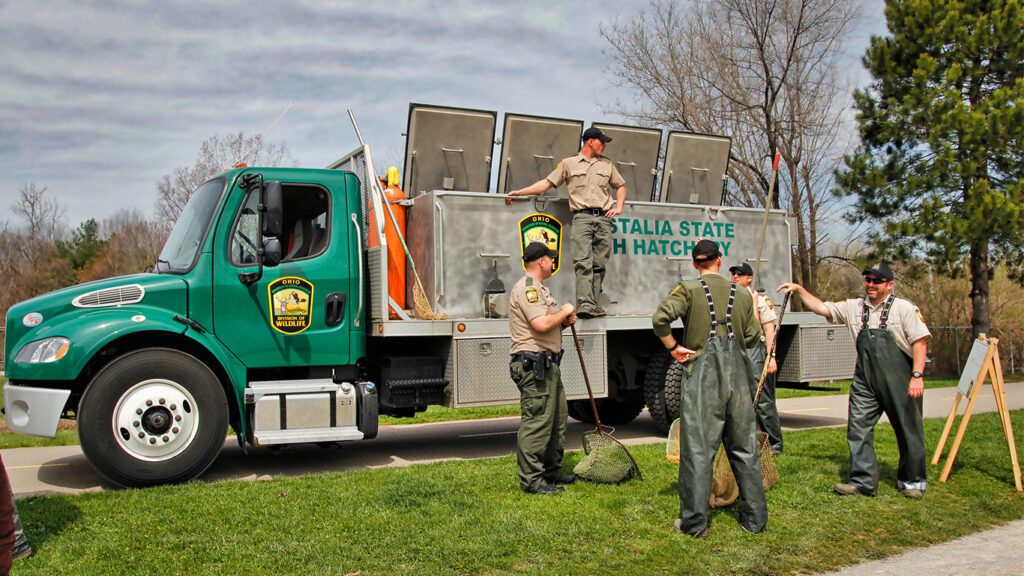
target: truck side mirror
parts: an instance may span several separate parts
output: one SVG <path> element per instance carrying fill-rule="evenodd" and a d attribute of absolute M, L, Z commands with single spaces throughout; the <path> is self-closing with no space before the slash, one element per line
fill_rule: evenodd
<path fill-rule="evenodd" d="M 275 267 L 282 261 L 282 248 L 280 240 L 275 237 L 264 239 L 263 262 L 266 267 Z"/>
<path fill-rule="evenodd" d="M 265 213 L 262 223 L 262 235 L 265 237 L 279 238 L 283 232 L 283 196 L 281 183 L 278 181 L 267 181 L 263 187 L 263 203 L 265 207 Z"/>

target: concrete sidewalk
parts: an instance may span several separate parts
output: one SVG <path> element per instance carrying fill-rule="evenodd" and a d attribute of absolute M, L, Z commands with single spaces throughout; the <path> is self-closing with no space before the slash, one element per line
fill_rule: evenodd
<path fill-rule="evenodd" d="M 1024 573 L 1024 524 L 1024 520 L 1018 520 L 997 528 L 969 535 L 950 542 L 913 550 L 893 557 L 868 562 L 825 574 L 820 576 L 913 576 L 917 575 L 938 576 L 1019 576 Z"/>

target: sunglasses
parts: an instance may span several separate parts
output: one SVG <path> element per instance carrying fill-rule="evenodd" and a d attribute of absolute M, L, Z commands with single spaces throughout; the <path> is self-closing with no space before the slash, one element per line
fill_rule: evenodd
<path fill-rule="evenodd" d="M 888 280 L 880 278 L 874 277 L 864 277 L 864 282 L 870 284 L 876 285 L 880 285 L 888 282 Z"/>

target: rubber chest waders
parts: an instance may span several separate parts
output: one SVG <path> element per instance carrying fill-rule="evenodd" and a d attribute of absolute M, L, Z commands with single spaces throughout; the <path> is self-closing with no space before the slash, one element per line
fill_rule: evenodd
<path fill-rule="evenodd" d="M 731 316 L 737 287 L 732 283 L 725 322 L 718 322 L 710 289 L 704 279 L 700 278 L 711 316 L 711 327 L 706 346 L 694 363 L 692 372 L 684 377 L 680 419 L 680 453 L 679 482 L 682 528 L 688 534 L 697 535 L 707 527 L 714 458 L 719 444 L 723 443 L 740 490 L 739 513 L 741 525 L 750 532 L 761 532 L 767 523 L 767 508 L 762 483 L 759 455 L 756 444 L 756 428 L 749 387 L 750 367 L 734 334 Z M 729 337 L 718 337 L 717 326 L 724 324 Z"/>
<path fill-rule="evenodd" d="M 854 379 L 850 387 L 847 437 L 851 456 L 851 482 L 864 493 L 875 494 L 879 476 L 873 440 L 874 427 L 883 412 L 887 415 L 895 433 L 899 449 L 898 486 L 901 490 L 912 488 L 926 490 L 926 461 L 922 417 L 922 398 L 909 398 L 908 391 L 913 361 L 898 346 L 887 328 L 888 316 L 895 297 L 891 294 L 882 307 L 879 328 L 868 328 L 870 308 L 866 298 L 862 314 L 862 327 L 856 341 L 857 361 Z"/>

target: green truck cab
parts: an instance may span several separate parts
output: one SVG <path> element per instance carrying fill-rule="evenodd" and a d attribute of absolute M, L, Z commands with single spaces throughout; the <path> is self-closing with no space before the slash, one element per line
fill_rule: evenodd
<path fill-rule="evenodd" d="M 22 433 L 53 436 L 60 416 L 77 418 L 82 449 L 100 473 L 115 484 L 138 486 L 181 481 L 196 477 L 212 463 L 223 444 L 229 423 L 242 443 L 254 441 L 254 411 L 278 411 L 279 425 L 265 431 L 261 444 L 365 438 L 377 433 L 374 386 L 357 380 L 356 360 L 365 356 L 366 333 L 361 320 L 361 253 L 358 248 L 362 215 L 359 180 L 350 172 L 331 170 L 237 168 L 207 181 L 192 194 L 160 255 L 153 273 L 106 279 L 45 294 L 10 307 L 6 319 L 6 411 L 11 429 Z M 313 400 L 318 407 L 305 411 L 306 424 L 280 425 L 289 414 L 281 388 L 303 392 L 299 404 Z M 359 418 L 360 408 L 373 416 Z"/>

